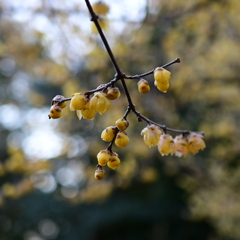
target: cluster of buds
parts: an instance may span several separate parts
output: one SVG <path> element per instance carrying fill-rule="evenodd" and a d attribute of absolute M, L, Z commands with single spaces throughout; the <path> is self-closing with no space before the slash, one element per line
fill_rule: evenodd
<path fill-rule="evenodd" d="M 180 157 L 185 157 L 190 153 L 195 154 L 199 152 L 199 150 L 203 150 L 206 146 L 204 141 L 203 140 L 203 135 L 196 133 L 189 133 L 187 137 L 186 137 L 182 134 L 173 138 L 170 134 L 164 133 L 163 133 L 159 127 L 153 124 L 151 124 L 144 128 L 141 133 L 147 146 L 151 147 L 152 146 L 158 146 L 158 150 L 162 156 L 171 154 Z"/>
<path fill-rule="evenodd" d="M 111 109 L 111 104 L 110 100 L 114 100 L 120 96 L 120 92 L 118 88 L 116 87 L 109 87 L 103 91 L 96 89 L 96 90 L 93 94 L 92 98 L 89 97 L 89 94 L 85 93 L 74 93 L 71 98 L 67 98 L 67 100 L 64 96 L 58 95 L 52 99 L 52 106 L 50 110 L 49 117 L 50 118 L 54 119 L 62 117 L 61 116 L 61 110 L 66 106 L 66 102 L 64 101 L 71 100 L 69 106 L 71 111 L 76 111 L 77 115 L 79 119 L 83 118 L 85 119 L 92 120 L 94 119 L 97 112 L 102 115 L 103 114 L 107 111 Z"/>
<path fill-rule="evenodd" d="M 126 147 L 130 140 L 127 134 L 124 130 L 128 129 L 129 123 L 125 118 L 120 118 L 122 119 L 118 119 L 115 123 L 115 126 L 110 126 L 103 130 L 101 136 L 102 140 L 103 140 L 110 143 L 107 149 L 101 150 L 97 155 L 98 167 L 96 171 L 95 172 L 95 178 L 98 180 L 102 180 L 105 176 L 105 174 L 102 174 L 102 170 L 103 171 L 105 172 L 102 167 L 107 165 L 110 168 L 114 170 L 118 167 L 121 161 L 120 160 L 117 153 L 116 152 L 112 152 L 112 145 L 114 142 L 117 147 Z M 101 172 L 101 177 L 100 178 L 99 172 Z M 100 169 L 99 171 L 99 167 L 100 165 Z"/>
<path fill-rule="evenodd" d="M 158 89 L 159 90 L 165 93 L 166 93 L 169 87 L 169 81 L 171 74 L 172 73 L 167 70 L 163 68 L 159 67 L 154 70 L 154 80 L 155 78 L 154 84 Z"/>
<path fill-rule="evenodd" d="M 169 87 L 169 80 L 171 76 L 171 72 L 161 67 L 157 67 L 154 71 L 154 85 L 162 92 L 166 93 Z M 150 86 L 147 80 L 141 78 L 137 84 L 138 86 L 138 91 L 143 94 L 145 94 L 149 92 L 150 90 Z"/>
<path fill-rule="evenodd" d="M 105 176 L 106 172 L 105 171 L 102 167 L 107 165 L 110 168 L 114 170 L 118 167 L 121 161 L 120 160 L 117 153 L 116 152 L 112 152 L 107 149 L 103 150 L 101 150 L 97 155 L 97 160 L 98 162 L 97 169 L 95 172 L 95 178 L 98 180 L 102 180 Z"/>

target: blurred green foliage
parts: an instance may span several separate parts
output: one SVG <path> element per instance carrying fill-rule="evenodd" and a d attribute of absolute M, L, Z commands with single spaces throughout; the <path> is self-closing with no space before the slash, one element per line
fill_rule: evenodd
<path fill-rule="evenodd" d="M 97 116 L 94 121 L 78 120 L 76 114 L 65 108 L 61 120 L 47 120 L 51 99 L 58 93 L 70 98 L 71 93 L 90 90 L 113 79 L 115 73 L 111 62 L 91 22 L 84 2 L 63 1 L 61 6 L 52 1 L 19 6 L 15 3 L 1 0 L 0 5 L 0 103 L 0 177 L 0 240 L 85 239 L 116 239 L 223 240 L 238 240 L 240 236 L 239 224 L 240 214 L 239 184 L 240 180 L 239 152 L 240 146 L 238 122 L 240 115 L 239 88 L 240 17 L 239 12 L 240 4 L 238 0 L 227 1 L 217 0 L 178 1 L 156 0 L 144 2 L 138 9 L 113 14 L 101 19 L 105 33 L 122 71 L 129 75 L 140 74 L 180 57 L 182 62 L 168 68 L 172 73 L 169 91 L 165 94 L 161 93 L 154 87 L 152 75 L 147 77 L 151 87 L 151 93 L 142 96 L 137 90 L 137 81 L 128 79 L 127 83 L 137 110 L 154 121 L 172 128 L 205 132 L 206 149 L 195 156 L 185 158 L 161 157 L 156 148 L 149 149 L 144 143 L 140 133 L 147 123 L 139 122 L 133 114 L 129 116 L 130 125 L 127 131 L 131 143 L 124 149 L 113 148 L 121 158 L 121 164 L 116 171 L 108 170 L 106 179 L 99 182 L 94 179 L 97 153 L 108 145 L 100 139 L 101 131 L 112 124 L 125 113 L 127 102 L 123 92 L 120 98 L 112 102 L 112 110 L 101 116 Z M 117 8 L 124 9 L 123 3 L 104 2 L 110 6 L 110 12 Z M 135 13 L 140 17 L 133 19 Z"/>

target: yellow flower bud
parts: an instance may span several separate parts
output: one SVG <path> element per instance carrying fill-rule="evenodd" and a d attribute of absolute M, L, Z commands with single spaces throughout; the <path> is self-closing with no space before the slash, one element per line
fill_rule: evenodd
<path fill-rule="evenodd" d="M 169 84 L 165 84 L 159 83 L 155 81 L 154 80 L 154 84 L 158 89 L 159 90 L 164 93 L 166 93 L 169 87 Z"/>
<path fill-rule="evenodd" d="M 100 180 L 101 180 L 105 177 L 106 173 L 104 169 L 100 168 L 98 168 L 95 172 L 95 176 L 94 174 L 95 179 Z"/>
<path fill-rule="evenodd" d="M 203 140 L 203 136 L 200 134 L 195 133 L 191 133 L 188 138 L 189 147 L 189 151 L 194 154 L 198 153 L 199 150 L 203 150 L 206 146 L 204 141 Z"/>
<path fill-rule="evenodd" d="M 119 89 L 117 87 L 113 87 L 112 89 L 112 87 L 108 87 L 107 90 L 106 97 L 111 100 L 114 100 L 120 97 L 121 93 Z"/>
<path fill-rule="evenodd" d="M 117 128 L 113 126 L 110 126 L 108 127 L 104 130 L 103 131 L 101 135 L 102 140 L 106 141 L 107 142 L 111 142 L 114 138 L 117 132 Z"/>
<path fill-rule="evenodd" d="M 160 83 L 165 85 L 169 83 L 170 75 L 171 77 L 171 72 L 170 72 L 167 70 L 163 68 L 158 67 L 158 69 L 157 67 L 154 71 L 154 78 L 156 82 Z"/>
<path fill-rule="evenodd" d="M 65 101 L 60 103 L 58 102 L 65 98 L 64 96 L 60 95 L 56 95 L 53 99 L 52 105 L 57 105 L 62 108 L 65 108 L 66 106 L 66 102 Z"/>
<path fill-rule="evenodd" d="M 105 149 L 106 150 L 101 150 L 97 155 L 98 164 L 102 166 L 105 166 L 108 162 L 109 161 L 111 156 L 109 151 Z"/>
<path fill-rule="evenodd" d="M 143 94 L 145 94 L 149 92 L 150 91 L 150 87 L 148 82 L 144 79 L 140 79 L 140 81 L 138 83 L 138 91 Z"/>
<path fill-rule="evenodd" d="M 101 1 L 98 2 L 92 5 L 92 7 L 95 13 L 101 15 L 105 15 L 109 12 L 109 8 L 108 5 L 107 5 Z"/>
<path fill-rule="evenodd" d="M 129 142 L 130 141 L 128 137 L 126 132 L 122 131 L 120 132 L 118 132 L 118 133 L 115 140 L 115 144 L 119 147 L 125 147 Z"/>
<path fill-rule="evenodd" d="M 118 154 L 114 152 L 114 153 L 111 154 L 111 157 L 107 164 L 109 168 L 113 169 L 114 170 L 117 168 L 120 163 L 120 159 L 118 158 Z"/>
<path fill-rule="evenodd" d="M 120 130 L 122 131 L 128 128 L 129 124 L 129 123 L 126 119 L 122 118 L 123 119 L 118 119 L 115 123 L 116 127 Z"/>
<path fill-rule="evenodd" d="M 56 119 L 61 117 L 61 107 L 54 105 L 52 105 L 50 109 L 49 118 Z"/>
<path fill-rule="evenodd" d="M 94 109 L 90 108 L 89 100 L 81 111 L 81 114 L 84 119 L 93 120 L 95 118 L 96 112 Z"/>
<path fill-rule="evenodd" d="M 181 134 L 180 136 L 176 136 L 174 139 L 175 147 L 175 155 L 179 157 L 184 156 L 182 157 L 186 157 L 188 155 L 189 151 L 188 142 L 186 138 L 184 138 Z"/>
<path fill-rule="evenodd" d="M 160 153 L 162 156 L 170 154 L 173 155 L 175 152 L 175 144 L 173 139 L 171 135 L 168 134 L 164 134 L 160 136 L 160 140 L 158 144 L 158 149 Z"/>
<path fill-rule="evenodd" d="M 70 110 L 74 111 L 75 110 L 82 110 L 85 106 L 87 102 L 87 100 L 86 96 L 82 93 L 74 93 L 72 96 L 72 98 L 70 104 Z"/>
<path fill-rule="evenodd" d="M 106 98 L 105 94 L 102 92 L 96 92 L 92 98 L 91 97 L 90 104 L 90 108 L 94 109 L 95 111 L 100 113 L 101 115 L 105 113 L 106 111 L 110 110 L 111 106 L 111 104 L 108 98 Z"/>
<path fill-rule="evenodd" d="M 152 124 L 150 125 L 149 125 L 142 130 L 141 134 L 144 138 L 144 142 L 150 147 L 152 146 L 156 146 L 158 143 L 160 139 L 160 134 L 161 136 L 162 132 L 156 125 Z"/>

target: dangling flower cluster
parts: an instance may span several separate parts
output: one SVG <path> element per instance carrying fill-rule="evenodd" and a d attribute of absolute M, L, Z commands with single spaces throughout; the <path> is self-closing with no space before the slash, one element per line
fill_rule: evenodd
<path fill-rule="evenodd" d="M 126 130 L 129 125 L 129 122 L 124 118 L 120 119 L 119 119 L 115 122 L 115 126 L 110 126 L 103 130 L 102 134 L 101 135 L 102 140 L 103 140 L 110 143 L 108 148 L 100 151 L 97 155 L 98 166 L 102 167 L 106 165 L 110 168 L 114 170 L 118 167 L 121 161 L 120 160 L 117 153 L 116 152 L 112 152 L 112 145 L 114 142 L 116 146 L 121 147 L 126 147 L 130 140 L 127 134 L 124 130 Z M 97 169 L 95 173 L 95 178 L 99 180 L 101 180 L 104 178 L 105 174 L 104 175 L 101 179 L 96 177 L 96 172 L 99 170 Z"/>
<path fill-rule="evenodd" d="M 169 80 L 171 76 L 171 72 L 161 67 L 158 67 L 153 71 L 154 75 L 154 85 L 162 92 L 166 93 L 169 87 Z M 138 91 L 143 94 L 145 94 L 149 92 L 150 90 L 150 86 L 147 80 L 141 78 L 137 84 L 138 86 Z"/>
<path fill-rule="evenodd" d="M 169 87 L 169 81 L 171 74 L 172 73 L 167 70 L 163 68 L 159 67 L 154 70 L 154 80 L 155 78 L 154 84 L 158 89 L 159 90 L 165 93 L 166 93 Z"/>
<path fill-rule="evenodd" d="M 182 156 L 185 157 L 190 153 L 195 154 L 199 152 L 199 150 L 203 150 L 206 146 L 203 140 L 203 135 L 195 133 L 190 133 L 187 138 L 182 135 L 177 136 L 173 139 L 171 135 L 166 133 L 163 133 L 158 126 L 154 125 L 155 124 L 150 124 L 142 130 L 141 135 L 143 136 L 144 140 L 144 141 L 149 147 L 158 145 L 158 150 L 162 156 L 171 154 L 180 157 Z"/>

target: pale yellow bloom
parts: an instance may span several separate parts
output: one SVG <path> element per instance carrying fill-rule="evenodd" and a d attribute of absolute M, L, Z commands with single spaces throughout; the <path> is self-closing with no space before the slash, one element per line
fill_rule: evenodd
<path fill-rule="evenodd" d="M 188 144 L 188 140 L 181 135 L 180 136 L 176 136 L 174 139 L 175 147 L 175 155 L 179 157 L 183 156 L 186 157 L 188 155 L 189 151 Z"/>
<path fill-rule="evenodd" d="M 96 112 L 93 108 L 90 108 L 89 100 L 87 103 L 81 111 L 81 114 L 84 119 L 93 120 L 95 118 Z M 80 116 L 77 112 L 78 117 L 80 117 Z"/>
<path fill-rule="evenodd" d="M 191 133 L 188 138 L 189 147 L 189 151 L 194 154 L 198 153 L 199 150 L 203 150 L 206 146 L 204 141 L 203 140 L 203 135 L 195 133 Z"/>
<path fill-rule="evenodd" d="M 168 134 L 164 134 L 160 136 L 160 140 L 158 144 L 158 149 L 160 153 L 162 156 L 170 154 L 173 155 L 175 152 L 175 144 L 173 139 L 171 135 Z"/>
<path fill-rule="evenodd" d="M 110 100 L 107 98 L 103 92 L 97 92 L 93 94 L 95 95 L 90 99 L 90 108 L 94 109 L 95 111 L 100 113 L 101 115 L 105 113 L 106 111 L 110 110 L 111 106 Z"/>
<path fill-rule="evenodd" d="M 152 124 L 150 125 L 149 125 L 142 130 L 141 134 L 144 138 L 144 142 L 150 147 L 152 146 L 156 146 L 158 143 L 160 139 L 160 135 L 162 134 L 162 130 L 161 132 L 160 128 L 153 124 Z"/>

